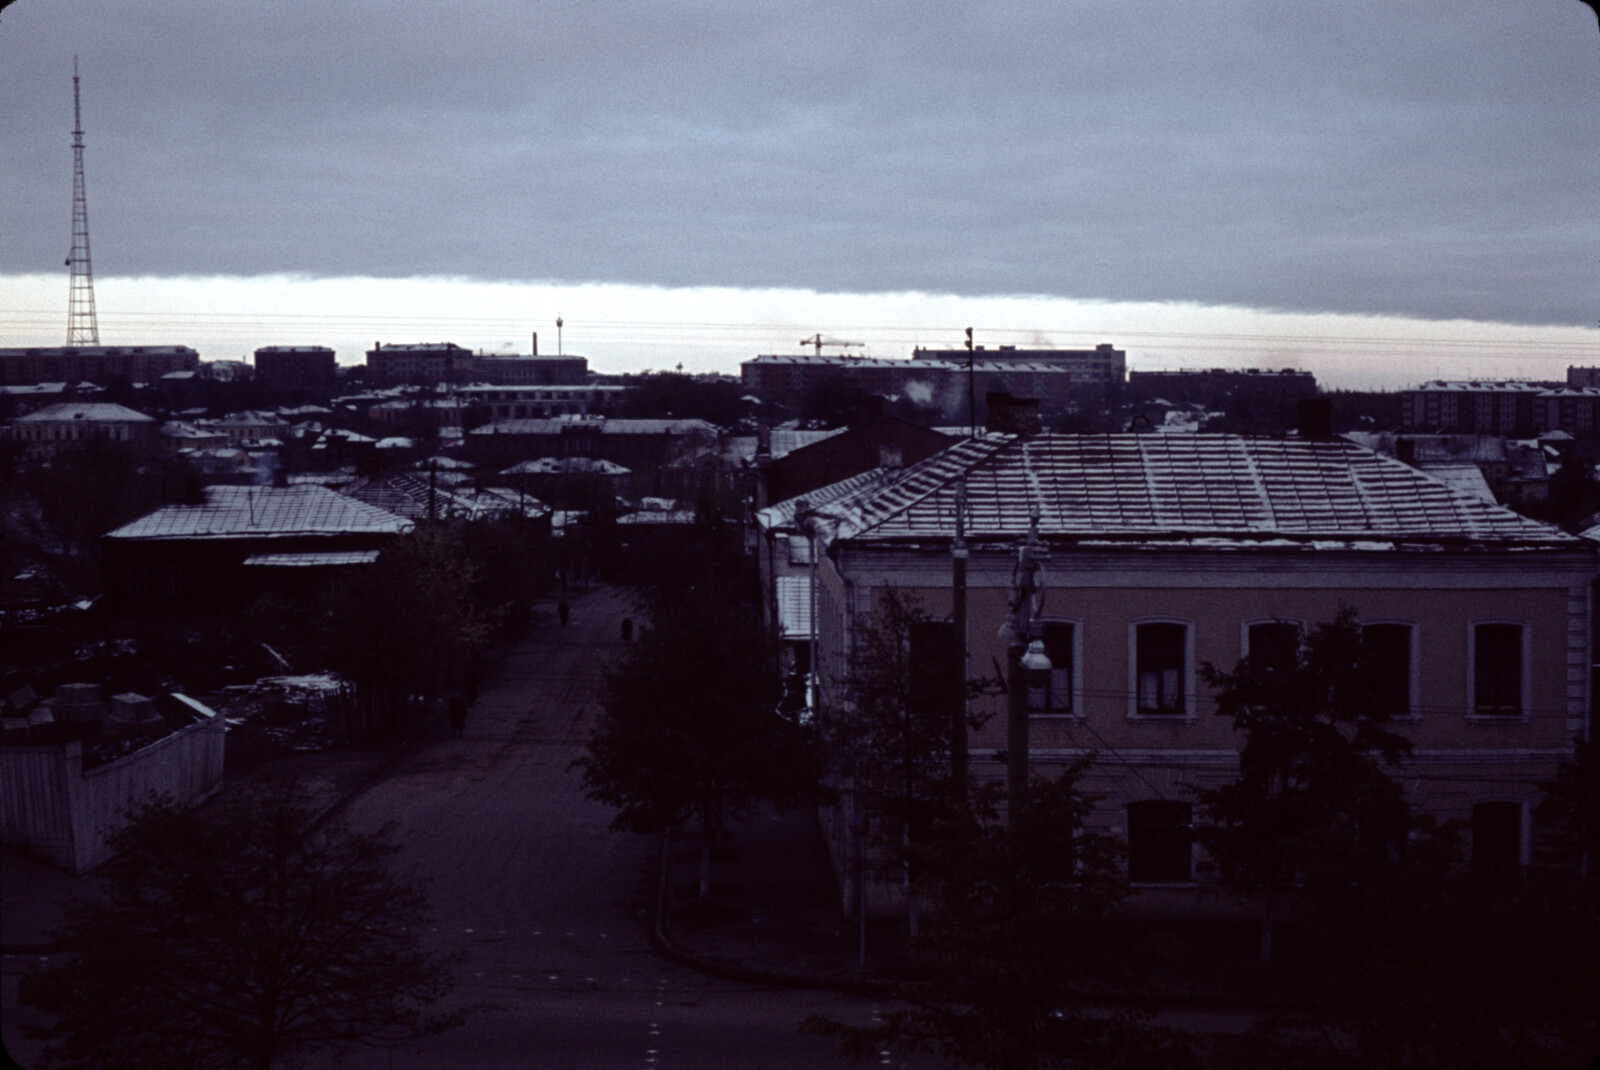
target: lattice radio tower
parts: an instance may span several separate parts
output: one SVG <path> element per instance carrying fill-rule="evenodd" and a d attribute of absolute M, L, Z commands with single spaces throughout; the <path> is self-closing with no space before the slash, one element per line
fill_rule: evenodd
<path fill-rule="evenodd" d="M 74 161 L 72 247 L 66 263 L 70 270 L 68 346 L 99 344 L 90 255 L 83 156 L 84 152 L 84 134 L 81 124 L 77 56 L 74 56 L 74 120 L 73 141 Z"/>

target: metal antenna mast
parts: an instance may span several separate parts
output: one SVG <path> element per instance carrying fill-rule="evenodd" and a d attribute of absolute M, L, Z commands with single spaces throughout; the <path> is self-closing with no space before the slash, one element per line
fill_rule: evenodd
<path fill-rule="evenodd" d="M 66 263 L 70 270 L 68 346 L 99 344 L 90 255 L 83 156 L 84 150 L 84 136 L 81 121 L 78 66 L 74 56 L 74 120 L 73 141 L 74 161 L 72 247 Z"/>

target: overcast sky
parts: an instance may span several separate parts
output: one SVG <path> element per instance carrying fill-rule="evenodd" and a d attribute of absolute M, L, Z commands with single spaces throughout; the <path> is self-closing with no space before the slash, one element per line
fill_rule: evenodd
<path fill-rule="evenodd" d="M 103 320 L 140 311 L 107 305 L 112 279 L 280 276 L 538 284 L 546 294 L 588 282 L 694 293 L 932 294 L 970 300 L 1029 294 L 1061 309 L 1132 303 L 1374 317 L 1387 323 L 1461 321 L 1539 329 L 1524 335 L 1593 344 L 1600 306 L 1600 38 L 1594 12 L 1574 0 L 1504 2 L 866 3 L 386 0 L 161 0 L 18 0 L 0 19 L 0 287 L 0 330 L 25 343 L 41 307 L 63 322 L 38 328 L 52 341 L 65 334 L 65 255 L 70 244 L 72 55 L 81 63 L 92 250 Z M 735 323 L 769 322 L 750 298 L 723 302 Z M 524 331 L 462 329 L 457 340 L 481 346 Z M 994 330 L 1071 331 L 1073 324 L 993 322 Z M 30 276 L 58 278 L 59 297 L 41 306 Z M 550 319 L 555 309 L 505 308 L 503 319 Z M 801 302 L 782 316 L 831 328 Z M 641 314 L 616 306 L 612 319 L 637 323 Z"/>

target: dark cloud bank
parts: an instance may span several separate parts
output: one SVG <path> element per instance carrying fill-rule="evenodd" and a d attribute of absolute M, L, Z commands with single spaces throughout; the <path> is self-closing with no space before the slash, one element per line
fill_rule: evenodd
<path fill-rule="evenodd" d="M 70 240 L 71 55 L 82 57 L 91 223 L 97 274 L 409 275 L 973 294 L 1024 293 L 1549 324 L 1592 324 L 1600 312 L 1600 40 L 1591 11 L 1569 0 L 1498 4 L 1377 3 L 867 4 L 588 2 L 527 3 L 169 0 L 158 5 L 104 0 L 21 0 L 0 21 L 3 271 L 58 271 Z"/>

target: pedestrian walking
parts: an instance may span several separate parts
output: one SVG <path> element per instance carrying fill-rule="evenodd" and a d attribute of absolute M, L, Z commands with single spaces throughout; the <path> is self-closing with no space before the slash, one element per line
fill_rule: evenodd
<path fill-rule="evenodd" d="M 563 600 L 558 603 L 557 611 L 560 622 L 563 627 L 567 626 L 570 614 L 570 606 Z"/>
<path fill-rule="evenodd" d="M 621 622 L 620 630 L 622 642 L 631 642 L 633 631 L 633 623 L 630 618 L 624 618 Z"/>
<path fill-rule="evenodd" d="M 480 689 L 480 682 L 476 671 L 469 666 L 463 676 L 463 690 L 467 707 L 474 705 Z"/>
<path fill-rule="evenodd" d="M 464 725 L 467 714 L 467 704 L 463 696 L 458 693 L 452 697 L 447 710 L 449 724 L 452 738 L 459 739 L 464 737 Z"/>

